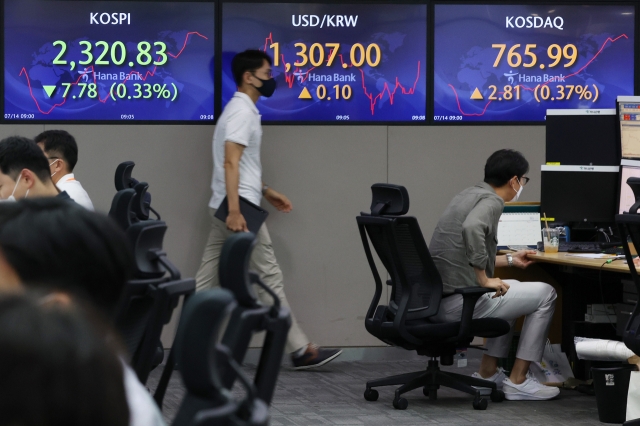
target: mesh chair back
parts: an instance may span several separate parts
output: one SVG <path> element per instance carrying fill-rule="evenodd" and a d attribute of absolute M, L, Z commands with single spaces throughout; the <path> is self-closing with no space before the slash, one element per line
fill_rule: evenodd
<path fill-rule="evenodd" d="M 415 217 L 359 216 L 357 221 L 365 230 L 374 249 L 391 278 L 390 283 L 392 287 L 391 306 L 400 306 L 403 296 L 407 293 L 409 298 L 407 320 L 427 318 L 436 314 L 442 297 L 442 281 L 430 255 L 419 226 Z"/>

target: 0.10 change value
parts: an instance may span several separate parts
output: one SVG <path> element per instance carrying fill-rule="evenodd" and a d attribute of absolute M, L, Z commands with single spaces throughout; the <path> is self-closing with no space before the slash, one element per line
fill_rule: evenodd
<path fill-rule="evenodd" d="M 84 55 L 84 59 L 78 61 L 78 64 L 84 66 L 90 65 L 105 66 L 112 65 L 120 66 L 127 62 L 127 50 L 125 45 L 122 41 L 117 41 L 111 44 L 104 41 L 99 41 L 94 44 L 88 41 L 80 41 L 79 45 L 86 48 L 80 53 Z M 142 41 L 137 44 L 137 55 L 134 51 L 135 61 L 129 60 L 128 64 L 131 68 L 136 64 L 140 66 L 146 66 L 152 64 L 158 66 L 164 65 L 168 59 L 166 52 L 167 47 L 164 42 L 157 41 L 152 44 L 146 41 Z M 52 45 L 60 48 L 60 51 L 53 61 L 53 65 L 68 65 L 67 60 L 63 59 L 67 51 L 67 43 L 61 40 L 57 40 Z M 71 70 L 75 69 L 76 62 L 70 61 Z M 154 55 L 156 59 L 154 62 Z"/>

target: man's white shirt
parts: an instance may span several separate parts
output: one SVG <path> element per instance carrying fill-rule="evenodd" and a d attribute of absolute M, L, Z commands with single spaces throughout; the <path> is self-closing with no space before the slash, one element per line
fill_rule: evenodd
<path fill-rule="evenodd" d="M 61 192 L 66 191 L 72 200 L 74 200 L 78 204 L 91 211 L 94 211 L 94 207 L 87 193 L 79 182 L 75 179 L 74 174 L 70 173 L 70 174 L 65 175 L 55 184 Z"/>
<path fill-rule="evenodd" d="M 260 156 L 260 152 L 262 133 L 260 113 L 249 96 L 240 92 L 236 92 L 223 111 L 217 123 L 213 138 L 213 161 L 214 165 L 212 182 L 211 186 L 213 193 L 209 206 L 214 209 L 218 208 L 226 195 L 225 172 L 224 166 L 225 154 L 225 145 L 227 141 L 239 144 L 245 147 L 239 163 L 239 195 L 253 203 L 259 205 L 262 197 L 262 170 Z"/>

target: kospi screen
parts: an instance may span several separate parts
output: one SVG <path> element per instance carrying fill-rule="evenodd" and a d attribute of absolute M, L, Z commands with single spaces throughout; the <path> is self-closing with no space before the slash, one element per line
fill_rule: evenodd
<path fill-rule="evenodd" d="M 4 121 L 185 121 L 212 122 L 214 117 L 214 84 L 213 73 L 215 4 L 211 2 L 4 0 Z"/>
<path fill-rule="evenodd" d="M 273 58 L 273 75 L 278 85 L 273 97 L 261 99 L 257 104 L 264 121 L 337 122 L 401 122 L 424 121 L 426 113 L 426 41 L 427 5 L 390 4 L 235 3 L 224 3 L 222 15 L 222 39 L 223 51 L 222 92 L 223 106 L 229 101 L 237 89 L 231 71 L 231 60 L 236 53 L 249 49 L 261 49 Z"/>
<path fill-rule="evenodd" d="M 544 122 L 546 109 L 596 109 L 615 108 L 617 95 L 632 95 L 634 91 L 634 6 L 606 5 L 515 5 L 439 4 L 435 7 L 434 86 L 434 121 L 439 122 Z"/>

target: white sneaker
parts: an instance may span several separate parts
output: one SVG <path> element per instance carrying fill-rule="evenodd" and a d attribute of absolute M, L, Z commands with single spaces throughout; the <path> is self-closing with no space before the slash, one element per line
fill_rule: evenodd
<path fill-rule="evenodd" d="M 515 384 L 505 377 L 503 389 L 506 400 L 548 400 L 554 398 L 559 395 L 560 391 L 557 387 L 546 386 L 541 383 L 531 375 L 527 373 L 527 379 L 521 384 Z"/>
<path fill-rule="evenodd" d="M 504 374 L 505 370 L 501 367 L 498 367 L 496 373 L 490 377 L 488 378 L 484 378 L 478 373 L 477 372 L 472 374 L 472 377 L 484 380 L 495 382 L 498 390 L 502 390 L 504 380 L 506 379 L 506 375 Z M 483 387 L 475 387 L 479 389 Z"/>

